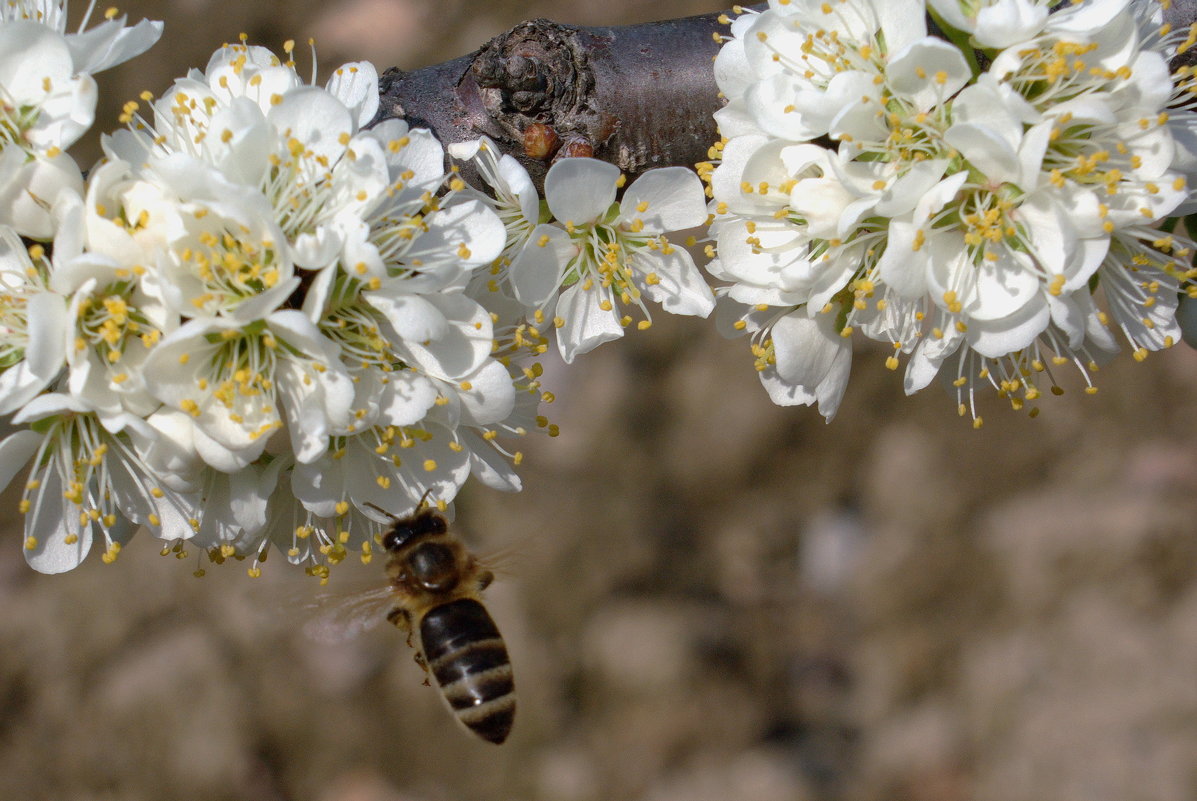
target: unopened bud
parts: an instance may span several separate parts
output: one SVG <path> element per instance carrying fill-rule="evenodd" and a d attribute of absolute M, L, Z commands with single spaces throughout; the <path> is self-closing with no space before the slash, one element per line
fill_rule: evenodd
<path fill-rule="evenodd" d="M 523 145 L 525 156 L 539 160 L 547 160 L 553 156 L 561 145 L 561 139 L 552 126 L 542 123 L 532 123 L 523 130 Z"/>

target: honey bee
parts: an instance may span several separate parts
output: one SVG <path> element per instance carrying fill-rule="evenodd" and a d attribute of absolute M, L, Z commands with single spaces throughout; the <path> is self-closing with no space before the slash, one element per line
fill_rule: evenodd
<path fill-rule="evenodd" d="M 389 556 L 386 567 L 393 606 L 385 618 L 408 634 L 408 643 L 417 649 L 416 659 L 436 682 L 445 701 L 459 721 L 481 738 L 498 745 L 506 740 L 511 729 L 516 705 L 512 670 L 504 640 L 481 600 L 481 592 L 493 581 L 493 574 L 483 567 L 450 530 L 446 518 L 422 499 L 413 514 L 399 517 L 383 512 L 393 519 L 393 526 L 384 534 L 382 543 Z"/>

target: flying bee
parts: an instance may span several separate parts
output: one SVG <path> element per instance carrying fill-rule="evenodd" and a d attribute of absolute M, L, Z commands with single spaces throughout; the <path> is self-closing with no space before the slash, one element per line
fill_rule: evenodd
<path fill-rule="evenodd" d="M 515 707 L 513 676 L 506 646 L 494 622 L 481 600 L 481 592 L 493 581 L 493 574 L 482 566 L 450 530 L 446 518 L 422 499 L 413 514 L 397 517 L 385 512 L 394 522 L 381 541 L 389 556 L 386 568 L 393 607 L 385 618 L 408 634 L 408 643 L 417 649 L 417 660 L 434 679 L 456 718 L 482 739 L 498 744 L 505 741 L 513 723 Z"/>

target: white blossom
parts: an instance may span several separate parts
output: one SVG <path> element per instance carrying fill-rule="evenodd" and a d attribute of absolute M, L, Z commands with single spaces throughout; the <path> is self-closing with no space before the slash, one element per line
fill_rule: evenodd
<path fill-rule="evenodd" d="M 19 409 L 43 391 L 60 373 L 65 365 L 67 342 L 64 332 L 68 317 L 67 299 L 49 286 L 49 263 L 40 244 L 33 246 L 31 254 L 12 229 L 0 225 L 0 414 L 10 414 Z"/>
<path fill-rule="evenodd" d="M 98 92 L 92 75 L 142 53 L 158 40 L 163 25 L 145 20 L 130 28 L 112 11 L 100 25 L 86 30 L 95 3 L 90 4 L 77 33 L 65 33 L 67 12 L 65 0 L 12 0 L 0 8 L 0 222 L 15 227 L 20 235 L 46 240 L 54 235 L 50 210 L 63 190 L 80 193 L 83 179 L 75 161 L 64 152 L 93 125 Z"/>
<path fill-rule="evenodd" d="M 273 548 L 321 578 L 352 546 L 367 560 L 390 514 L 408 513 L 423 499 L 447 506 L 471 474 L 495 488 L 517 490 L 520 453 L 503 443 L 536 428 L 556 431 L 537 411 L 540 368 L 509 334 L 524 323 L 487 310 L 465 290 L 526 235 L 504 224 L 491 201 L 445 168 L 444 151 L 431 133 L 392 118 L 366 130 L 378 107 L 377 71 L 366 62 L 342 66 L 324 87 L 314 86 L 271 52 L 242 44 L 225 47 L 152 104 L 151 122 L 134 102 L 125 106 L 126 129 L 104 139 L 106 159 L 92 170 L 86 187 L 65 182 L 48 202 L 19 187 L 9 210 L 33 204 L 54 240 L 52 259 L 41 244 L 26 250 L 15 230 L 0 227 L 0 275 L 6 290 L 0 306 L 0 405 L 30 427 L 0 443 L 9 479 L 32 456 L 35 467 L 25 498 L 29 563 L 47 572 L 71 569 L 100 537 L 110 560 L 139 525 L 147 528 L 181 559 L 192 548 L 212 563 L 252 557 L 251 576 Z M 110 62 L 139 38 L 110 27 L 77 45 L 93 65 Z M 0 206 L 8 178 L 66 156 L 0 152 Z M 533 212 L 540 201 L 528 182 L 523 191 Z"/>
<path fill-rule="evenodd" d="M 673 246 L 666 234 L 703 224 L 707 217 L 700 181 L 686 168 L 664 168 L 647 171 L 625 189 L 622 199 L 615 202 L 621 175 L 614 165 L 588 158 L 564 158 L 552 166 L 545 178 L 546 205 L 560 225 L 540 224 L 511 263 L 509 275 L 514 294 L 520 302 L 554 321 L 559 349 L 566 363 L 604 342 L 621 337 L 634 318 L 630 311 L 641 317 L 638 328 L 647 328 L 652 318 L 644 299 L 654 301 L 671 313 L 706 317 L 714 307 L 712 294 L 686 249 Z"/>
<path fill-rule="evenodd" d="M 782 321 L 795 314 L 833 322 L 842 338 L 857 333 L 892 345 L 891 370 L 909 353 L 905 389 L 916 392 L 943 370 L 965 413 L 976 413 L 973 390 L 988 382 L 1017 408 L 1040 397 L 1042 381 L 1058 388 L 1050 365 L 1075 364 L 1091 389 L 1090 375 L 1117 347 L 1106 326 L 1121 330 L 1138 358 L 1177 341 L 1176 293 L 1188 284 L 1192 242 L 1151 230 L 1190 196 L 1186 175 L 1173 165 L 1176 149 L 1166 107 L 1173 96 L 1162 37 L 1145 34 L 1145 17 L 1125 0 L 1086 0 L 1050 14 L 1046 4 L 1003 1 L 966 5 L 938 0 L 932 4 L 943 20 L 993 55 L 984 73 L 971 53 L 921 31 L 922 6 L 904 27 L 883 4 L 862 1 L 833 4 L 786 4 L 736 19 L 715 73 L 732 100 L 719 121 L 725 138 L 712 152 L 719 164 L 706 172 L 715 202 L 711 273 L 728 283 L 718 291 L 731 303 L 752 307 L 738 331 L 752 334 L 762 380 L 778 402 L 817 402 L 828 417 L 838 402 L 838 393 L 815 394 L 822 362 L 813 354 L 782 369 L 790 344 L 775 341 L 776 324 L 749 323 L 754 317 Z M 832 353 L 825 340 L 807 335 L 815 352 Z M 835 149 L 813 140 L 827 135 Z"/>
<path fill-rule="evenodd" d="M 143 420 L 127 414 L 103 423 L 84 402 L 63 394 L 47 393 L 30 402 L 13 420 L 17 423 L 38 423 L 34 429 L 18 431 L 0 443 L 0 486 L 6 486 L 20 468 L 32 459 L 32 466 L 20 506 L 25 522 L 24 554 L 30 565 L 41 572 L 56 573 L 75 568 L 89 552 L 97 535 L 104 542 L 106 560 L 112 560 L 140 524 L 157 531 L 178 531 L 187 525 L 190 504 L 170 488 L 161 486 L 132 445 L 131 432 L 145 427 Z"/>

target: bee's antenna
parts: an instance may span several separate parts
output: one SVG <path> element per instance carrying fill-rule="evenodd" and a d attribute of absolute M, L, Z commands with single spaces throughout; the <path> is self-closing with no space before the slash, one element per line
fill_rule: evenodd
<path fill-rule="evenodd" d="M 434 488 L 429 487 L 422 495 L 416 507 L 416 514 L 431 504 L 426 504 L 427 499 Z"/>
<path fill-rule="evenodd" d="M 398 521 L 400 518 L 388 511 L 383 509 L 372 502 L 366 502 L 364 505 L 384 515 L 394 521 Z"/>
<path fill-rule="evenodd" d="M 396 515 L 391 512 L 384 509 L 371 502 L 366 502 L 364 505 L 384 515 L 393 521 L 398 521 L 405 518 Z M 427 503 L 427 499 L 434 489 L 430 487 L 422 495 L 415 509 L 414 514 L 418 514 L 426 508 L 434 504 Z"/>

